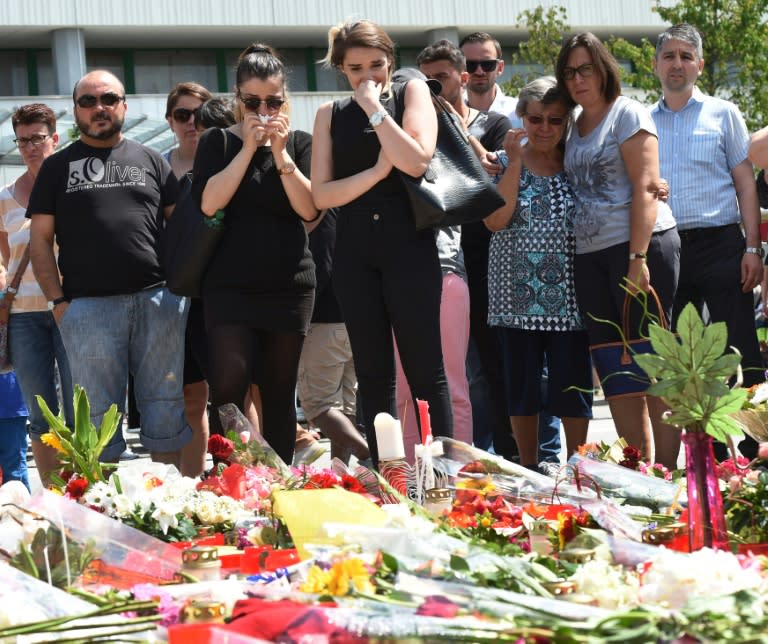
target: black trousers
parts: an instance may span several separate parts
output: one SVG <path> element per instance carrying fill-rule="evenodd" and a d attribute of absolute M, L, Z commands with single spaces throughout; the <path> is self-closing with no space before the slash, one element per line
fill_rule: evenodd
<path fill-rule="evenodd" d="M 395 377 L 393 338 L 394 333 L 404 371 L 414 397 L 428 401 L 433 435 L 453 436 L 453 420 L 449 391 L 443 365 L 439 320 L 442 279 L 433 230 L 416 232 L 408 205 L 400 198 L 382 199 L 375 208 L 356 205 L 344 206 L 339 213 L 333 271 L 333 284 L 348 330 L 358 380 L 359 398 L 368 442 L 374 464 L 379 462 L 373 419 L 381 411 L 396 416 Z"/>
<path fill-rule="evenodd" d="M 764 381 L 764 367 L 756 335 L 753 292 L 743 293 L 740 280 L 742 259 L 745 247 L 745 240 L 738 224 L 727 226 L 680 231 L 681 243 L 681 266 L 679 284 L 674 306 L 675 316 L 679 315 L 685 305 L 691 301 L 701 313 L 704 304 L 706 304 L 712 322 L 725 321 L 728 329 L 728 346 L 734 346 L 741 352 L 744 386 L 750 386 Z M 756 456 L 757 444 L 750 436 L 739 445 L 740 451 L 749 458 Z M 723 444 L 715 444 L 716 457 L 722 459 L 728 455 Z"/>

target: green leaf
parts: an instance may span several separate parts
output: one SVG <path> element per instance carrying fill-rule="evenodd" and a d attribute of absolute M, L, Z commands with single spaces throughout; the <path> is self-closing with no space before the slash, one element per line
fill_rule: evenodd
<path fill-rule="evenodd" d="M 703 333 L 700 341 L 698 341 L 692 349 L 692 357 L 698 371 L 708 370 L 712 365 L 723 353 L 727 345 L 727 328 L 724 322 L 717 322 L 704 327 Z"/>
<path fill-rule="evenodd" d="M 470 571 L 469 565 L 465 559 L 454 554 L 451 554 L 450 559 L 450 568 L 455 571 L 462 571 L 466 572 Z"/>
<path fill-rule="evenodd" d="M 664 398 L 671 393 L 682 391 L 687 380 L 687 376 L 678 376 L 676 377 L 667 377 L 652 384 L 648 389 L 646 393 L 649 395 Z"/>
<path fill-rule="evenodd" d="M 747 390 L 742 388 L 736 388 L 729 390 L 727 394 L 717 399 L 715 403 L 714 410 L 719 414 L 731 414 L 740 411 L 748 395 Z"/>
<path fill-rule="evenodd" d="M 677 331 L 681 340 L 681 360 L 687 367 L 693 367 L 692 356 L 692 348 L 700 341 L 704 331 L 704 325 L 695 307 L 689 302 L 683 310 L 677 322 Z"/>
<path fill-rule="evenodd" d="M 741 361 L 741 355 L 737 353 L 733 353 L 729 352 L 717 358 L 706 370 L 707 377 L 712 378 L 718 378 L 727 379 L 734 375 Z"/>
<path fill-rule="evenodd" d="M 658 325 L 650 325 L 648 329 L 650 341 L 653 348 L 656 353 L 668 360 L 679 360 L 681 352 L 681 345 L 676 335 L 670 331 Z"/>
<path fill-rule="evenodd" d="M 705 431 L 715 439 L 723 442 L 727 442 L 727 436 L 733 436 L 736 441 L 743 439 L 744 435 L 736 420 L 727 415 L 725 416 L 714 416 L 709 419 L 705 426 Z"/>

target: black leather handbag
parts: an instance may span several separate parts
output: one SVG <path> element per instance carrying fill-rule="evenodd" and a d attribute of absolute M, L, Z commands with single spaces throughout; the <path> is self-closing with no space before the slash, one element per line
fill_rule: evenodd
<path fill-rule="evenodd" d="M 506 203 L 481 165 L 463 130 L 436 94 L 432 91 L 432 99 L 437 113 L 438 131 L 435 153 L 424 175 L 418 178 L 399 172 L 409 198 L 417 230 L 433 227 L 453 226 L 478 221 L 486 217 Z M 399 90 L 402 97 L 404 84 Z M 403 104 L 402 98 L 397 103 Z"/>
<path fill-rule="evenodd" d="M 166 223 L 166 241 L 164 263 L 166 285 L 173 294 L 189 297 L 200 297 L 203 277 L 224 233 L 224 222 L 219 216 L 208 217 L 203 213 L 191 193 L 191 179 L 185 179 L 182 184 L 175 209 Z M 228 162 L 228 134 L 222 130 L 224 149 L 225 166 Z"/>

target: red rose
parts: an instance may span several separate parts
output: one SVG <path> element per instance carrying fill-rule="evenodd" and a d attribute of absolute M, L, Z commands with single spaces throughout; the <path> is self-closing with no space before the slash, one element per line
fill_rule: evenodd
<path fill-rule="evenodd" d="M 219 461 L 226 460 L 230 457 L 234 450 L 234 445 L 232 441 L 222 435 L 214 434 L 209 437 L 208 444 L 208 451 L 214 459 Z"/>
<path fill-rule="evenodd" d="M 86 478 L 73 477 L 68 482 L 65 489 L 65 492 L 67 496 L 73 499 L 78 499 L 82 497 L 86 491 L 89 485 L 89 481 Z"/>
<path fill-rule="evenodd" d="M 436 595 L 427 597 L 422 605 L 417 610 L 415 614 L 436 617 L 451 618 L 456 616 L 459 611 L 459 606 L 444 596 L 438 596 Z"/>

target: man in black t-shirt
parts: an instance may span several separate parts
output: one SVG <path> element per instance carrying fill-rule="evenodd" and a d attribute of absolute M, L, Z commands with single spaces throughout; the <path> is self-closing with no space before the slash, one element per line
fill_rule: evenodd
<path fill-rule="evenodd" d="M 127 139 L 121 134 L 127 108 L 123 84 L 108 71 L 93 71 L 78 81 L 73 93 L 75 119 L 80 131 L 80 140 L 48 158 L 41 167 L 30 198 L 27 216 L 31 218 L 31 263 L 59 327 L 69 357 L 73 382 L 82 385 L 89 397 L 95 426 L 112 403 L 124 408 L 128 372 L 133 375 L 142 424 L 141 439 L 154 460 L 178 465 L 179 450 L 192 436 L 184 417 L 182 386 L 184 328 L 188 302 L 165 289 L 161 260 L 161 239 L 165 218 L 173 211 L 179 187 L 168 163 L 157 152 Z M 116 461 L 126 446 L 120 428 L 100 456 L 105 461 Z M 59 245 L 58 269 L 53 251 L 54 241 Z"/>

